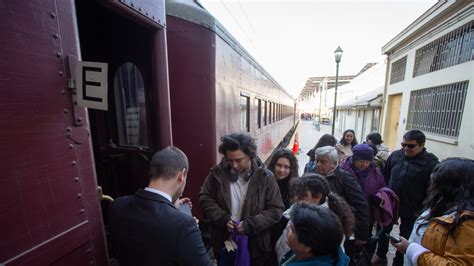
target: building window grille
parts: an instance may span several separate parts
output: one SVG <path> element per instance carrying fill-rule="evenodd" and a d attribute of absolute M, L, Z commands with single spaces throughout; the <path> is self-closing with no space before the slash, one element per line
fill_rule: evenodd
<path fill-rule="evenodd" d="M 405 78 L 406 65 L 407 61 L 407 56 L 404 57 L 392 63 L 391 69 L 390 80 L 390 84 L 393 84 L 404 80 Z"/>
<path fill-rule="evenodd" d="M 411 92 L 407 127 L 408 130 L 417 129 L 434 135 L 457 139 L 459 135 L 468 86 L 468 81 L 454 83 L 413 91 Z"/>
<path fill-rule="evenodd" d="M 413 76 L 414 77 L 429 73 L 469 61 L 474 59 L 474 21 L 472 21 L 456 29 L 428 44 L 424 46 L 416 51 L 415 62 Z"/>

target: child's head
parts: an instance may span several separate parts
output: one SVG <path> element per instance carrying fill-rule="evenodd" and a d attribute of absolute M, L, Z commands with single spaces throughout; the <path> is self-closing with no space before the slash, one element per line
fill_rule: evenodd
<path fill-rule="evenodd" d="M 353 231 L 355 221 L 354 216 L 350 207 L 345 200 L 336 194 L 331 192 L 330 188 L 324 177 L 318 174 L 306 174 L 295 182 L 292 188 L 293 197 L 295 201 L 319 205 L 323 204 L 327 202 L 328 207 L 337 215 L 342 223 L 345 235 L 350 236 Z"/>
<path fill-rule="evenodd" d="M 326 200 L 326 198 L 330 192 L 328 184 L 322 176 L 318 174 L 308 174 L 298 179 L 294 186 L 295 200 L 304 202 L 310 204 L 315 204 L 319 205 L 323 204 Z"/>

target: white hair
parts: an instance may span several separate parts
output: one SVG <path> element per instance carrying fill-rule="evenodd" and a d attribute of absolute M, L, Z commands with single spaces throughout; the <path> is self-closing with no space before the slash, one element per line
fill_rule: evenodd
<path fill-rule="evenodd" d="M 337 164 L 338 160 L 339 160 L 338 155 L 337 149 L 335 147 L 329 146 L 322 146 L 324 147 L 317 148 L 315 151 L 315 155 L 316 159 L 324 156 L 329 155 L 330 159 Z"/>

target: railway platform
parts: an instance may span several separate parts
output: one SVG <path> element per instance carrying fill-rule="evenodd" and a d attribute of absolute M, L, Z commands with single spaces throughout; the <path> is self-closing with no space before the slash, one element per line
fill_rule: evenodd
<path fill-rule="evenodd" d="M 317 130 L 312 121 L 304 120 L 300 120 L 297 128 L 295 132 L 299 133 L 298 134 L 299 140 L 299 151 L 296 156 L 298 160 L 299 168 L 299 175 L 302 176 L 303 174 L 305 164 L 309 161 L 309 157 L 306 155 L 309 150 L 312 149 L 322 135 L 327 134 L 331 134 L 331 125 L 320 125 L 320 130 Z M 389 247 L 389 251 L 387 255 L 388 265 L 392 265 L 392 262 L 395 255 L 395 249 L 391 244 Z M 398 225 L 395 225 L 392 231 L 392 234 L 399 235 L 399 229 Z M 343 132 L 339 131 L 336 128 L 335 133 L 336 139 L 340 139 Z M 292 149 L 294 144 L 294 135 L 289 144 L 288 149 Z M 356 136 L 359 142 L 362 136 Z M 362 139 L 366 139 L 364 135 Z"/>

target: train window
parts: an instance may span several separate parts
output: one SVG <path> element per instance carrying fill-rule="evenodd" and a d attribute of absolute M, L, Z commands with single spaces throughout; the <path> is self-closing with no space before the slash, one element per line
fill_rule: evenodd
<path fill-rule="evenodd" d="M 255 114 L 256 128 L 261 128 L 261 114 L 262 116 L 261 107 L 261 99 L 257 99 L 256 97 L 255 102 L 255 106 L 256 110 Z"/>
<path fill-rule="evenodd" d="M 148 147 L 147 116 L 146 110 L 144 81 L 141 73 L 137 66 L 130 62 L 126 62 L 119 67 L 114 78 L 114 89 L 117 121 L 119 140 L 119 144 L 125 146 L 131 146 Z"/>
<path fill-rule="evenodd" d="M 277 114 L 276 107 L 276 103 L 273 103 L 273 122 L 276 122 L 277 121 L 276 114 Z"/>
<path fill-rule="evenodd" d="M 267 125 L 268 119 L 267 121 L 268 113 L 268 102 L 266 101 L 264 101 L 264 115 L 263 117 L 264 125 Z"/>
<path fill-rule="evenodd" d="M 268 102 L 268 124 L 271 124 L 272 122 L 272 103 L 270 102 Z"/>
<path fill-rule="evenodd" d="M 250 132 L 249 123 L 250 111 L 249 113 L 250 103 L 250 97 L 245 96 L 241 95 L 240 100 L 240 109 L 241 125 L 240 129 L 243 130 L 247 130 L 245 131 Z"/>

